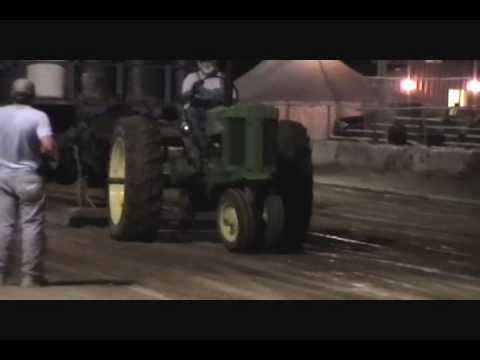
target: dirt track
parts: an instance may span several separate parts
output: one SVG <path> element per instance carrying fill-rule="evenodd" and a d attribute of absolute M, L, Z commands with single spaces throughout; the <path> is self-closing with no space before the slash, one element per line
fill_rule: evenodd
<path fill-rule="evenodd" d="M 111 240 L 106 228 L 99 226 L 86 226 L 82 228 L 66 228 L 59 220 L 65 213 L 64 205 L 50 201 L 48 216 L 49 251 L 47 268 L 51 286 L 40 289 L 21 289 L 13 285 L 18 280 L 13 277 L 11 286 L 0 289 L 0 299 L 78 299 L 83 300 L 106 299 L 138 300 L 199 299 L 403 299 L 480 299 L 480 223 L 480 209 L 470 205 L 422 200 L 414 198 L 348 190 L 326 186 L 321 189 L 321 203 L 312 222 L 312 233 L 303 253 L 290 255 L 236 255 L 228 253 L 221 244 L 217 243 L 213 232 L 205 230 L 192 232 L 176 238 L 169 233 L 160 233 L 156 243 L 119 243 Z"/>

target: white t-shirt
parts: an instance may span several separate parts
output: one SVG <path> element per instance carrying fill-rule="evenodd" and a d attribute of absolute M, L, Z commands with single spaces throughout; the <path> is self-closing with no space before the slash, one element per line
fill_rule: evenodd
<path fill-rule="evenodd" d="M 182 89 L 182 93 L 186 93 L 192 90 L 195 83 L 201 80 L 205 80 L 202 87 L 207 90 L 213 90 L 222 89 L 224 86 L 224 77 L 222 73 L 217 73 L 216 77 L 210 77 L 206 79 L 204 74 L 200 72 L 196 72 L 188 75 L 183 82 Z"/>
<path fill-rule="evenodd" d="M 10 105 L 8 106 L 0 107 L 0 171 L 11 170 L 37 170 L 41 164 L 40 151 L 40 139 L 49 136 L 53 135 L 51 124 L 48 115 L 27 105 Z"/>
<path fill-rule="evenodd" d="M 201 80 L 205 80 L 204 81 L 202 88 L 206 90 L 217 90 L 225 88 L 225 78 L 224 73 L 218 72 L 215 77 L 210 77 L 205 79 L 206 76 L 200 72 L 196 72 L 194 73 L 190 73 L 184 80 L 182 86 L 182 94 L 186 94 L 192 90 L 195 83 Z M 237 95 L 234 90 L 233 96 L 234 100 L 237 100 Z M 189 106 L 189 104 L 186 104 L 187 109 Z"/>

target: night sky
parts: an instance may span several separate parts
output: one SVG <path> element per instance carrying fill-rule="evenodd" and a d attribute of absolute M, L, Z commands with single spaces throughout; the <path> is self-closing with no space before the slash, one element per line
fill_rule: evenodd
<path fill-rule="evenodd" d="M 375 76 L 377 73 L 377 67 L 376 63 L 371 60 L 341 60 L 343 61 L 350 67 L 364 75 L 369 76 Z"/>

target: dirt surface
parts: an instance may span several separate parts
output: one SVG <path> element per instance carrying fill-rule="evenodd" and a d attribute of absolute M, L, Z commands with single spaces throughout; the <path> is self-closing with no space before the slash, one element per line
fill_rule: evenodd
<path fill-rule="evenodd" d="M 47 268 L 50 286 L 38 289 L 22 289 L 17 287 L 18 274 L 14 273 L 9 285 L 0 289 L 0 299 L 131 300 L 171 300 L 206 299 L 210 300 L 325 299 L 480 299 L 480 215 L 480 207 L 456 202 L 430 200 L 329 186 L 317 188 L 317 206 L 308 241 L 302 253 L 287 255 L 237 255 L 228 253 L 209 229 L 213 225 L 207 216 L 197 223 L 197 230 L 179 235 L 166 231 L 160 232 L 155 243 L 119 243 L 110 239 L 108 231 L 101 223 L 74 228 L 65 226 L 63 220 L 67 213 L 66 206 L 50 200 L 48 214 L 49 246 Z"/>

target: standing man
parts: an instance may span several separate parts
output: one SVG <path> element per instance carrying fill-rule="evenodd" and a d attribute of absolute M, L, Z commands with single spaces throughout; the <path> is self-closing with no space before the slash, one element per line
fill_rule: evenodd
<path fill-rule="evenodd" d="M 35 85 L 27 79 L 18 79 L 13 84 L 11 94 L 15 104 L 0 108 L 0 286 L 5 284 L 8 267 L 9 254 L 17 227 L 22 236 L 22 277 L 21 287 L 41 286 L 45 284 L 44 271 L 44 257 L 46 244 L 45 223 L 45 202 L 46 198 L 44 181 L 38 172 L 41 165 L 41 154 L 49 155 L 58 162 L 58 153 L 49 118 L 45 113 L 34 109 L 31 105 L 35 97 Z"/>

